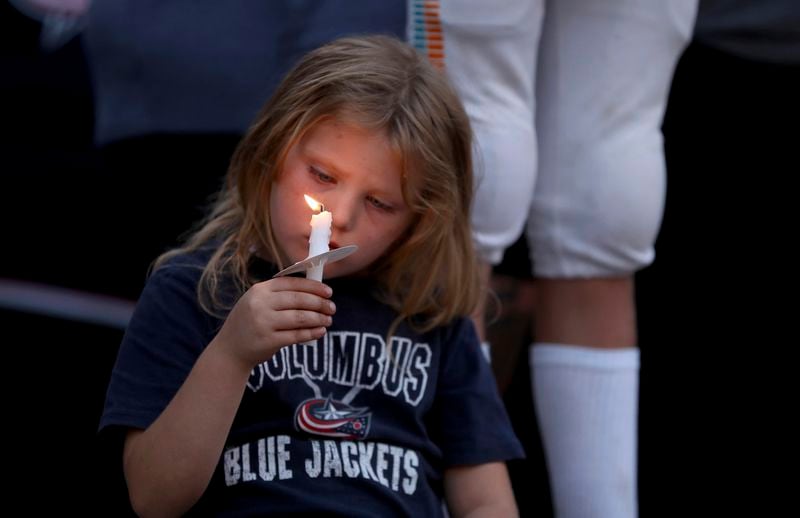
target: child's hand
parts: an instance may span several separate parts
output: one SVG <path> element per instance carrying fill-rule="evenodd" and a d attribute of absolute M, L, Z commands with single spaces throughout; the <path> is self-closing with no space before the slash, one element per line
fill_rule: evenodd
<path fill-rule="evenodd" d="M 253 285 L 240 299 L 231 311 L 216 338 L 227 353 L 250 368 L 271 358 L 280 348 L 292 344 L 317 339 L 323 336 L 332 321 L 331 315 L 335 314 L 335 304 L 328 299 L 332 293 L 331 288 L 321 282 L 295 277 L 280 277 Z"/>

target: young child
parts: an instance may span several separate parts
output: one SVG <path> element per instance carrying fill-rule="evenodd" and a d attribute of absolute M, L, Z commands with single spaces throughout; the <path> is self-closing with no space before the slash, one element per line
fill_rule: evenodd
<path fill-rule="evenodd" d="M 445 499 L 451 517 L 482 511 L 487 516 L 514 516 L 517 512 L 504 461 L 522 456 L 469 318 L 480 292 L 468 221 L 472 196 L 471 135 L 465 111 L 442 75 L 405 44 L 384 36 L 339 39 L 306 55 L 284 80 L 239 145 L 213 211 L 184 246 L 158 258 L 124 338 L 112 376 L 100 429 L 124 429 L 123 466 L 133 510 L 142 515 L 206 514 L 380 516 L 440 516 Z M 316 199 L 333 215 L 331 248 L 357 244 L 357 252 L 324 268 L 327 284 L 300 277 L 272 277 L 278 270 L 308 256 L 311 214 L 303 195 Z"/>

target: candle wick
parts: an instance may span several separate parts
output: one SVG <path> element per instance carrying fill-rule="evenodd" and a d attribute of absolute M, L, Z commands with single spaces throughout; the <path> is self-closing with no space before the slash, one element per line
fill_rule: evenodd
<path fill-rule="evenodd" d="M 324 205 L 320 203 L 319 205 L 319 209 L 317 213 L 319 214 L 325 211 L 325 207 Z"/>

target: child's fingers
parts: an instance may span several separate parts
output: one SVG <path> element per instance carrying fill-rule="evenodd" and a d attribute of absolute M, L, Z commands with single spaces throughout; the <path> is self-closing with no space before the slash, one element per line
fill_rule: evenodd
<path fill-rule="evenodd" d="M 318 339 L 325 335 L 326 331 L 327 331 L 325 327 L 314 327 L 316 328 L 295 329 L 293 330 L 277 331 L 274 336 L 279 343 L 288 344 L 293 344 L 305 342 Z"/>
<path fill-rule="evenodd" d="M 298 291 L 308 293 L 327 298 L 332 295 L 332 289 L 327 285 L 321 282 L 303 278 L 287 276 L 269 280 L 264 282 L 269 283 L 272 290 L 276 292 L 283 291 Z"/>
<path fill-rule="evenodd" d="M 314 294 L 296 291 L 282 291 L 273 294 L 271 300 L 272 308 L 277 311 L 281 311 L 294 309 L 315 311 L 329 315 L 333 315 L 336 309 L 335 305 L 332 301 Z"/>
<path fill-rule="evenodd" d="M 276 313 L 276 319 L 274 323 L 274 328 L 276 331 L 297 330 L 315 328 L 328 326 L 332 324 L 332 318 L 328 315 L 314 311 L 298 310 L 285 310 Z"/>

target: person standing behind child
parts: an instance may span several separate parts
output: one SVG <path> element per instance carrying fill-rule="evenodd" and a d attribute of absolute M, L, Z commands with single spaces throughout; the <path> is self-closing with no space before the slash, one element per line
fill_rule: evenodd
<path fill-rule="evenodd" d="M 522 456 L 469 316 L 480 292 L 470 227 L 472 195 L 471 136 L 467 115 L 444 77 L 405 43 L 383 36 L 339 39 L 307 54 L 285 78 L 237 148 L 224 185 L 209 215 L 184 245 L 158 258 L 123 340 L 109 386 L 100 432 L 124 431 L 123 464 L 132 504 L 139 515 L 186 513 L 283 515 L 301 513 L 347 516 L 441 516 L 444 497 L 452 517 L 464 516 L 479 509 L 494 517 L 517 515 L 504 460 Z M 357 244 L 358 252 L 325 267 L 327 284 L 298 277 L 272 277 L 279 269 L 307 257 L 311 211 L 305 204 L 304 193 L 321 202 L 333 217 L 331 248 Z"/>
<path fill-rule="evenodd" d="M 443 0 L 439 2 L 414 1 L 409 31 L 416 44 L 444 67 L 463 100 L 476 134 L 478 183 L 473 220 L 476 241 L 485 264 L 485 278 L 526 225 L 537 295 L 530 363 L 534 400 L 549 472 L 555 512 L 558 517 L 632 517 L 637 515 L 637 425 L 639 369 L 633 275 L 652 261 L 664 203 L 665 169 L 661 124 L 673 71 L 691 36 L 698 0 L 645 1 L 609 0 L 506 0 L 495 2 L 476 0 Z M 479 312 L 475 320 L 481 329 L 483 315 Z"/>

